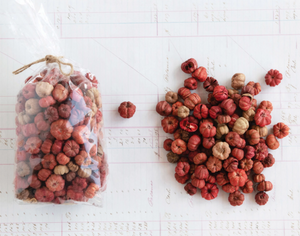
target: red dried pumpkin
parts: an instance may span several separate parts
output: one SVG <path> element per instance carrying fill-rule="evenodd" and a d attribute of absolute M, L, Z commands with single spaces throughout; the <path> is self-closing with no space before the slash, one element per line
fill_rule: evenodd
<path fill-rule="evenodd" d="M 90 133 L 90 132 L 87 126 L 83 125 L 81 126 L 79 126 L 75 127 L 72 133 L 72 136 L 75 141 L 79 144 L 84 144 L 89 139 Z"/>
<path fill-rule="evenodd" d="M 250 109 L 251 105 L 251 99 L 249 97 L 245 96 L 243 96 L 239 101 L 239 107 L 244 111 L 246 111 Z"/>
<path fill-rule="evenodd" d="M 64 85 L 58 84 L 56 86 L 55 84 L 54 90 L 53 88 L 52 95 L 53 97 L 56 101 L 61 102 L 65 101 L 68 97 L 69 93 L 68 89 L 63 86 Z"/>
<path fill-rule="evenodd" d="M 45 108 L 49 107 L 50 106 L 55 104 L 56 102 L 52 96 L 46 96 L 48 97 L 44 97 L 39 100 L 39 103 L 40 107 Z"/>
<path fill-rule="evenodd" d="M 58 113 L 57 108 L 51 106 L 47 108 L 44 113 L 45 119 L 47 121 L 50 123 L 51 123 L 59 119 L 59 117 Z"/>
<path fill-rule="evenodd" d="M 253 97 L 255 93 L 255 88 L 254 90 L 253 86 L 247 85 L 243 87 L 241 91 L 241 95 L 246 94 L 251 94 Z"/>
<path fill-rule="evenodd" d="M 223 109 L 224 113 L 230 116 L 232 116 L 234 113 L 237 107 L 236 104 L 235 104 L 233 99 L 227 99 L 223 101 L 222 102 L 219 106 Z"/>
<path fill-rule="evenodd" d="M 52 145 L 52 141 L 50 139 L 46 139 L 43 143 L 41 147 L 41 151 L 45 154 L 46 154 L 50 153 Z"/>
<path fill-rule="evenodd" d="M 256 125 L 260 125 L 258 126 L 263 127 L 270 124 L 271 122 L 271 116 L 269 111 L 264 109 L 258 109 L 255 114 L 254 118 Z"/>
<path fill-rule="evenodd" d="M 266 144 L 262 143 L 258 143 L 255 147 L 255 158 L 256 160 L 260 160 L 261 161 L 265 159 L 265 158 L 268 154 L 268 148 Z"/>
<path fill-rule="evenodd" d="M 174 175 L 177 182 L 183 184 L 184 184 L 190 179 L 190 175 L 188 174 L 187 174 L 184 176 L 179 176 L 176 172 L 175 175 Z"/>
<path fill-rule="evenodd" d="M 192 78 L 185 79 L 184 82 L 184 86 L 189 89 L 192 90 L 198 89 L 197 88 L 197 83 L 196 79 L 195 79 L 191 77 Z"/>
<path fill-rule="evenodd" d="M 209 137 L 207 138 L 203 138 L 202 146 L 207 149 L 211 149 L 215 144 L 215 139 L 213 137 Z"/>
<path fill-rule="evenodd" d="M 39 132 L 35 124 L 33 123 L 28 123 L 30 124 L 26 124 L 21 127 L 22 133 L 25 137 L 28 137 L 33 136 L 39 134 Z"/>
<path fill-rule="evenodd" d="M 232 193 L 238 190 L 239 188 L 239 186 L 234 186 L 229 183 L 226 184 L 222 186 L 222 190 L 227 193 Z"/>
<path fill-rule="evenodd" d="M 243 150 L 238 148 L 233 148 L 235 149 L 232 149 L 231 155 L 237 159 L 238 160 L 242 160 L 244 156 L 244 152 Z"/>
<path fill-rule="evenodd" d="M 228 144 L 233 147 L 237 146 L 240 141 L 241 138 L 240 137 L 236 132 L 231 132 L 233 131 L 229 132 L 226 136 L 225 139 Z"/>
<path fill-rule="evenodd" d="M 251 146 L 246 146 L 244 149 L 245 156 L 244 154 L 245 158 L 250 159 L 254 157 L 255 155 L 255 148 Z"/>
<path fill-rule="evenodd" d="M 213 95 L 217 101 L 222 101 L 228 98 L 228 90 L 224 87 L 226 86 L 216 86 L 213 91 Z"/>
<path fill-rule="evenodd" d="M 36 88 L 36 84 L 30 83 L 29 83 L 25 85 L 22 90 L 22 95 L 27 99 L 34 98 L 36 95 L 36 91 L 35 93 Z"/>
<path fill-rule="evenodd" d="M 165 101 L 161 101 L 157 104 L 156 108 L 156 112 L 162 116 L 166 116 L 170 115 L 172 111 L 172 107 Z"/>
<path fill-rule="evenodd" d="M 58 113 L 60 117 L 65 118 L 69 118 L 71 113 L 71 106 L 67 104 L 61 104 L 58 108 Z"/>
<path fill-rule="evenodd" d="M 209 110 L 209 114 L 212 119 L 216 119 L 218 116 L 218 115 L 222 114 L 222 109 L 218 106 L 212 106 Z"/>
<path fill-rule="evenodd" d="M 207 155 L 204 153 L 197 153 L 193 158 L 193 162 L 197 165 L 205 163 L 205 162 L 207 159 Z"/>
<path fill-rule="evenodd" d="M 219 124 L 226 124 L 230 122 L 231 121 L 231 117 L 228 115 L 219 115 L 217 118 Z"/>
<path fill-rule="evenodd" d="M 218 194 L 219 190 L 216 184 L 212 184 L 208 183 L 201 189 L 201 194 L 202 198 L 206 199 L 207 200 L 212 200 L 216 198 Z"/>
<path fill-rule="evenodd" d="M 253 129 L 251 129 L 247 131 L 245 137 L 246 135 L 246 138 L 249 144 L 253 146 L 254 145 L 258 144 L 260 140 L 260 136 L 258 131 Z"/>
<path fill-rule="evenodd" d="M 229 183 L 229 179 L 228 178 L 227 173 L 223 172 L 219 172 L 221 173 L 218 173 L 216 177 L 216 181 L 218 184 L 218 185 L 222 186 L 228 183 Z"/>
<path fill-rule="evenodd" d="M 70 158 L 63 153 L 59 153 L 56 157 L 56 159 L 59 164 L 64 165 L 68 164 L 70 160 Z"/>
<path fill-rule="evenodd" d="M 196 151 L 199 146 L 201 142 L 201 138 L 197 135 L 192 135 L 189 140 L 188 143 L 187 148 L 191 151 Z"/>
<path fill-rule="evenodd" d="M 241 160 L 240 163 L 240 168 L 246 171 L 248 171 L 252 169 L 253 165 L 253 161 L 250 159 L 245 158 Z"/>
<path fill-rule="evenodd" d="M 185 142 L 184 141 L 180 139 L 177 139 L 173 141 L 171 147 L 172 152 L 179 155 L 186 151 L 187 147 Z"/>
<path fill-rule="evenodd" d="M 189 163 L 187 162 L 178 162 L 176 168 L 175 167 L 175 172 L 180 176 L 184 176 L 189 173 L 190 167 Z"/>
<path fill-rule="evenodd" d="M 261 87 L 260 83 L 256 82 L 258 83 L 256 83 L 252 81 L 251 81 L 246 85 L 249 85 L 253 87 L 254 89 L 254 95 L 258 95 L 261 91 Z"/>
<path fill-rule="evenodd" d="M 172 134 L 173 133 L 174 133 L 178 126 L 178 120 L 174 117 L 165 117 L 161 122 L 161 124 L 163 128 L 164 132 Z"/>
<path fill-rule="evenodd" d="M 279 147 L 279 143 L 275 136 L 273 134 L 269 134 L 266 139 L 266 143 L 269 148 L 273 150 L 275 150 Z"/>
<path fill-rule="evenodd" d="M 237 159 L 233 157 L 229 157 L 228 159 L 224 160 L 223 164 L 223 168 L 228 172 L 231 173 L 229 172 L 233 172 L 237 170 L 238 169 L 238 165 L 239 165 L 238 159 Z"/>
<path fill-rule="evenodd" d="M 258 107 L 258 109 L 263 109 L 267 110 L 271 113 L 273 109 L 273 106 L 271 102 L 269 101 L 262 101 Z"/>
<path fill-rule="evenodd" d="M 201 103 L 201 99 L 199 95 L 195 93 L 194 93 L 190 95 L 184 100 L 184 105 L 190 109 L 191 110 L 193 110 L 195 106 Z"/>
<path fill-rule="evenodd" d="M 262 162 L 263 165 L 266 169 L 266 167 L 270 167 L 274 165 L 275 161 L 275 159 L 272 154 L 269 153 Z"/>
<path fill-rule="evenodd" d="M 51 124 L 50 133 L 58 140 L 66 140 L 70 138 L 73 131 L 73 127 L 72 126 L 68 120 L 60 119 Z"/>
<path fill-rule="evenodd" d="M 199 105 L 195 106 L 193 113 L 194 116 L 199 119 L 206 118 L 207 118 L 208 114 L 208 109 L 206 105 L 202 104 L 197 104 Z"/>
<path fill-rule="evenodd" d="M 209 105 L 214 106 L 218 105 L 219 103 L 215 98 L 213 95 L 213 93 L 209 93 L 208 96 L 207 100 L 209 104 Z"/>
<path fill-rule="evenodd" d="M 50 126 L 50 122 L 46 121 L 45 118 L 44 114 L 45 113 L 41 112 L 37 114 L 34 119 L 34 122 L 38 130 L 42 131 L 46 131 L 49 130 Z"/>
<path fill-rule="evenodd" d="M 191 93 L 192 92 L 188 89 L 184 87 L 180 88 L 179 87 L 178 94 L 184 101 Z"/>
<path fill-rule="evenodd" d="M 207 169 L 211 172 L 214 173 L 215 173 L 221 170 L 222 168 L 222 161 L 216 157 L 212 156 L 210 156 L 207 161 L 206 164 Z"/>
<path fill-rule="evenodd" d="M 48 188 L 44 186 L 44 187 L 37 189 L 35 193 L 35 198 L 38 200 L 36 201 L 43 202 L 51 202 L 54 198 L 54 193 L 48 189 Z"/>
<path fill-rule="evenodd" d="M 187 117 L 183 119 L 180 122 L 180 128 L 188 132 L 193 132 L 197 131 L 198 127 L 197 123 L 199 122 L 197 121 L 192 120 L 194 119 L 189 119 L 192 117 Z"/>
<path fill-rule="evenodd" d="M 283 123 L 281 122 L 277 123 L 277 124 L 273 126 L 273 132 L 274 136 L 280 139 L 284 138 L 285 137 L 289 134 L 289 127 Z"/>
<path fill-rule="evenodd" d="M 212 137 L 216 135 L 216 127 L 212 124 L 214 123 L 209 122 L 205 122 L 201 124 L 199 130 L 200 132 L 205 138 Z"/>
<path fill-rule="evenodd" d="M 53 154 L 46 154 L 43 158 L 41 162 L 42 165 L 44 169 L 46 169 L 53 170 L 54 168 L 57 164 L 55 157 Z"/>
<path fill-rule="evenodd" d="M 196 70 L 198 66 L 197 61 L 193 58 L 191 58 L 181 64 L 181 70 L 186 73 L 192 73 Z"/>
<path fill-rule="evenodd" d="M 237 191 L 234 192 L 229 194 L 228 200 L 231 205 L 234 206 L 239 206 L 243 204 L 244 200 L 245 199 L 243 194 L 241 192 Z"/>
<path fill-rule="evenodd" d="M 171 147 L 173 140 L 171 139 L 166 139 L 164 142 L 163 146 L 166 151 L 171 151 Z"/>
<path fill-rule="evenodd" d="M 245 184 L 241 189 L 243 193 L 252 193 L 253 191 L 253 182 L 252 181 L 248 179 Z"/>
<path fill-rule="evenodd" d="M 36 154 L 40 152 L 40 147 L 42 144 L 42 140 L 37 137 L 31 137 L 26 140 L 25 149 L 25 151 L 31 154 Z"/>
<path fill-rule="evenodd" d="M 260 161 L 256 160 L 255 160 L 253 164 L 253 168 L 252 169 L 255 174 L 259 174 L 264 170 L 264 166 L 263 165 Z"/>
<path fill-rule="evenodd" d="M 241 187 L 245 185 L 246 181 L 248 178 L 244 170 L 240 169 L 237 169 L 236 171 L 229 173 L 228 172 L 228 177 L 231 185 L 236 186 L 237 186 Z"/>
<path fill-rule="evenodd" d="M 215 87 L 218 86 L 219 86 L 219 84 L 217 80 L 212 77 L 207 77 L 203 84 L 203 88 L 208 92 L 213 92 Z"/>
<path fill-rule="evenodd" d="M 199 179 L 196 177 L 192 179 L 191 184 L 195 187 L 201 189 L 205 186 L 205 180 L 201 179 Z"/>
<path fill-rule="evenodd" d="M 79 152 L 79 145 L 73 140 L 68 140 L 65 144 L 63 150 L 64 154 L 70 157 L 75 157 Z"/>
<path fill-rule="evenodd" d="M 270 69 L 272 70 L 269 70 L 265 77 L 265 80 L 266 84 L 271 86 L 272 87 L 276 86 L 276 85 L 280 84 L 280 83 L 282 79 L 283 78 L 281 73 L 277 70 L 276 70 Z"/>
<path fill-rule="evenodd" d="M 192 74 L 192 77 L 200 81 L 200 82 L 204 82 L 206 80 L 207 76 L 207 72 L 205 67 L 200 66 L 200 67 L 195 70 Z"/>

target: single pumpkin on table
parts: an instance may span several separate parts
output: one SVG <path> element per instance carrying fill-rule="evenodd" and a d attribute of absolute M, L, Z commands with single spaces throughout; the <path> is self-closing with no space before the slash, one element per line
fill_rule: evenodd
<path fill-rule="evenodd" d="M 185 73 L 192 73 L 196 70 L 198 66 L 197 61 L 193 58 L 191 58 L 187 60 L 181 64 L 181 70 Z"/>
<path fill-rule="evenodd" d="M 121 117 L 126 118 L 130 118 L 134 115 L 136 110 L 136 106 L 132 103 L 128 101 L 129 102 L 125 102 L 121 103 L 118 109 L 118 111 Z"/>

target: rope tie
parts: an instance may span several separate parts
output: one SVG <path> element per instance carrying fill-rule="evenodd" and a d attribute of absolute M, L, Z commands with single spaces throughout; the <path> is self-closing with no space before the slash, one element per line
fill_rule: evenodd
<path fill-rule="evenodd" d="M 66 63 L 60 60 L 62 58 L 63 58 L 62 56 L 58 57 L 51 55 L 46 55 L 45 58 L 40 59 L 29 64 L 25 65 L 12 73 L 16 75 L 22 72 L 30 67 L 35 64 L 41 63 L 42 62 L 46 62 L 47 66 L 50 63 L 57 63 L 62 74 L 66 76 L 69 76 L 74 73 L 72 72 L 74 71 L 73 66 L 71 63 Z M 61 65 L 71 66 L 70 67 L 71 69 L 69 73 L 64 73 L 61 67 Z"/>

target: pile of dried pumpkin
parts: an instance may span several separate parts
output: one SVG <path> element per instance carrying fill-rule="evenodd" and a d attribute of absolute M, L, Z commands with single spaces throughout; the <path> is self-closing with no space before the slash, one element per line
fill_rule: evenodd
<path fill-rule="evenodd" d="M 269 198 L 266 192 L 272 190 L 273 186 L 271 182 L 266 180 L 262 173 L 264 169 L 272 166 L 275 162 L 273 155 L 268 152 L 268 148 L 274 150 L 279 147 L 278 139 L 286 137 L 289 133 L 289 127 L 283 123 L 279 123 L 273 126 L 273 134 L 268 134 L 267 125 L 271 125 L 271 114 L 273 107 L 271 101 L 262 101 L 257 107 L 257 100 L 253 97 L 261 92 L 261 85 L 252 81 L 245 85 L 245 75 L 239 72 L 233 76 L 231 82 L 232 89 L 227 89 L 223 86 L 218 84 L 218 80 L 207 76 L 206 68 L 198 66 L 195 59 L 190 59 L 181 64 L 182 71 L 193 76 L 184 81 L 184 87 L 178 89 L 178 93 L 170 91 L 166 94 L 165 101 L 161 101 L 156 105 L 156 110 L 161 116 L 165 116 L 161 122 L 164 132 L 174 135 L 174 140 L 169 138 L 164 141 L 164 149 L 169 152 L 166 157 L 170 163 L 176 163 L 175 178 L 180 184 L 186 184 L 184 188 L 190 196 L 196 194 L 197 189 L 201 189 L 201 196 L 207 200 L 211 200 L 217 197 L 219 191 L 217 184 L 229 195 L 228 200 L 232 206 L 240 206 L 244 200 L 244 193 L 252 193 L 255 188 L 258 192 L 255 196 L 256 204 L 265 205 Z M 266 85 L 277 86 L 282 80 L 282 74 L 276 70 L 270 70 L 265 77 Z M 203 87 L 208 93 L 208 104 L 202 104 L 200 96 L 190 91 L 197 89 L 198 81 L 203 82 Z"/>

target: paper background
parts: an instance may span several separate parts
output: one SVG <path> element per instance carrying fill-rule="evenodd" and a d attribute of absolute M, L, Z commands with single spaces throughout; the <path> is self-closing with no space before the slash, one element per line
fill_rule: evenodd
<path fill-rule="evenodd" d="M 295 0 L 277 1 L 245 1 L 182 1 L 178 0 L 148 1 L 131 0 L 127 1 L 85 0 L 51 1 L 42 0 L 49 17 L 54 24 L 66 57 L 76 61 L 96 74 L 101 85 L 110 169 L 108 187 L 104 197 L 104 208 L 81 206 L 20 206 L 13 201 L 14 155 L 14 106 L 17 93 L 32 70 L 28 70 L 17 76 L 12 75 L 12 71 L 36 59 L 15 39 L 8 27 L 8 21 L 4 14 L 9 1 L 0 0 L 0 66 L 1 70 L 0 103 L 0 235 L 187 235 L 191 236 L 224 235 L 300 235 L 300 189 L 299 185 L 300 171 L 299 145 L 300 141 L 299 69 L 297 64 L 299 60 L 298 45 L 300 30 L 300 2 Z M 206 67 L 209 74 L 219 80 L 220 84 L 230 86 L 230 77 L 237 72 L 244 72 L 247 81 L 253 80 L 261 83 L 263 91 L 257 96 L 257 101 L 268 100 L 273 101 L 272 124 L 282 121 L 290 126 L 291 134 L 280 142 L 280 148 L 272 153 L 276 159 L 275 166 L 264 171 L 265 177 L 273 183 L 274 189 L 269 193 L 270 199 L 267 205 L 260 207 L 254 202 L 254 194 L 249 194 L 241 207 L 231 207 L 227 200 L 228 194 L 220 191 L 218 198 L 212 201 L 203 200 L 199 192 L 191 198 L 174 179 L 174 165 L 167 163 L 162 144 L 167 136 L 160 127 L 160 117 L 155 111 L 156 102 L 164 99 L 165 90 L 177 90 L 188 76 L 180 71 L 180 64 L 191 56 L 198 60 L 198 64 Z M 120 103 L 128 100 L 136 104 L 137 112 L 132 119 L 126 120 L 119 117 L 116 109 Z M 278 69 L 285 77 L 279 87 L 271 88 L 264 83 L 264 76 L 269 69 Z M 204 101 L 207 95 L 200 84 L 198 91 Z"/>

